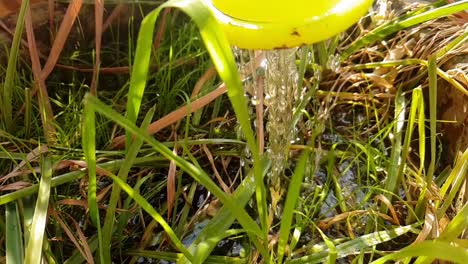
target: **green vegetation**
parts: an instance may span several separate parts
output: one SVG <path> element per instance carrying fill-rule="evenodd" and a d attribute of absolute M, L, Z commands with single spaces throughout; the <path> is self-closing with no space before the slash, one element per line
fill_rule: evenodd
<path fill-rule="evenodd" d="M 8 60 L 2 61 L 0 99 L 0 223 L 2 260 L 11 263 L 159 263 L 382 263 L 399 260 L 403 263 L 430 263 L 441 260 L 463 263 L 468 257 L 467 229 L 468 225 L 467 183 L 468 149 L 450 156 L 439 129 L 445 122 L 437 115 L 441 81 L 466 95 L 466 85 L 442 66 L 467 49 L 466 12 L 468 3 L 438 1 L 432 5 L 406 8 L 385 14 L 372 13 L 342 35 L 317 44 L 298 48 L 296 59 L 304 90 L 292 115 L 298 137 L 290 146 L 289 168 L 283 174 L 284 196 L 279 195 L 266 182 L 272 164 L 268 159 L 268 135 L 263 135 L 263 118 L 268 110 L 254 95 L 253 87 L 264 78 L 264 67 L 257 61 L 262 52 L 232 50 L 212 14 L 197 0 L 177 0 L 164 2 L 141 1 L 109 4 L 105 18 L 127 14 L 124 19 L 109 21 L 109 28 L 99 23 L 104 8 L 98 4 L 69 1 L 56 5 L 58 12 L 71 4 L 81 13 L 73 27 L 58 26 L 63 17 L 57 16 L 56 27 L 47 26 L 53 41 L 45 56 L 40 44 L 49 43 L 50 39 L 34 35 L 28 1 L 23 1 L 16 24 L 24 26 L 26 42 L 22 44 L 23 26 L 17 26 L 11 41 L 5 43 Z M 69 9 L 63 19 L 73 21 L 76 17 Z"/>

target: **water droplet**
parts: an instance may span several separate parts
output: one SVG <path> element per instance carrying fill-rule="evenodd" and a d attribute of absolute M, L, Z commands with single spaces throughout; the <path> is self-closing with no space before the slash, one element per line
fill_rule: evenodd
<path fill-rule="evenodd" d="M 253 96 L 251 99 L 252 106 L 253 105 L 255 106 L 259 104 L 259 101 L 257 96 Z"/>

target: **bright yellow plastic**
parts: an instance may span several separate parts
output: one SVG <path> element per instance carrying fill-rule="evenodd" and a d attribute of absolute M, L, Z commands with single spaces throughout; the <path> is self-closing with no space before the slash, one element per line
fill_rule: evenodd
<path fill-rule="evenodd" d="M 374 0 L 204 0 L 213 12 L 222 26 L 231 44 L 245 49 L 273 49 L 294 47 L 317 42 L 327 39 L 345 30 L 358 21 L 368 10 Z"/>

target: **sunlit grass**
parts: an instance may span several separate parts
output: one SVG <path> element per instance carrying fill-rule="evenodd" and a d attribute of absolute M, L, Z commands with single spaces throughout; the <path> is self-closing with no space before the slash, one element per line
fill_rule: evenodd
<path fill-rule="evenodd" d="M 442 64 L 466 44 L 467 32 L 455 36 L 423 57 L 412 57 L 408 51 L 401 58 L 387 59 L 387 53 L 398 54 L 406 43 L 393 33 L 413 26 L 412 30 L 425 21 L 467 9 L 464 1 L 448 5 L 442 3 L 412 11 L 375 28 L 355 28 L 350 34 L 354 39 L 335 38 L 312 46 L 302 47 L 296 54 L 301 86 L 307 87 L 292 116 L 300 138 L 291 146 L 290 166 L 285 177 L 285 195 L 276 208 L 272 208 L 266 178 L 272 166 L 259 149 L 260 138 L 255 134 L 257 113 L 243 85 L 262 77 L 261 68 L 240 77 L 238 70 L 239 64 L 215 20 L 200 1 L 176 0 L 151 5 L 127 4 L 133 12 L 154 10 L 144 18 L 137 34 L 134 27 L 128 30 L 128 43 L 120 42 L 122 32 L 112 32 L 103 47 L 103 63 L 110 63 L 109 70 L 102 73 L 98 96 L 86 95 L 94 53 L 83 45 L 63 55 L 47 83 L 56 121 L 57 144 L 46 146 L 36 95 L 30 91 L 34 89 L 30 65 L 11 57 L 7 64 L 1 102 L 0 149 L 0 204 L 4 208 L 0 223 L 6 242 L 0 246 L 9 262 L 36 263 L 43 257 L 50 263 L 121 263 L 134 263 L 148 259 L 172 261 L 182 263 L 333 263 L 340 261 L 362 263 L 393 261 L 428 263 L 438 259 L 464 263 L 467 241 L 461 236 L 468 226 L 467 204 L 462 197 L 466 179 L 468 151 L 462 151 L 450 167 L 441 168 L 438 140 L 437 87 L 442 79 L 463 93 L 468 94 L 462 83 L 443 69 Z M 216 89 L 223 81 L 227 86 L 227 96 L 222 95 L 192 114 L 174 115 L 169 125 L 148 134 L 150 124 L 185 105 L 189 110 L 193 101 Z M 203 75 L 211 76 L 202 83 L 202 92 L 190 99 L 192 89 Z M 114 149 L 114 139 L 125 134 L 125 149 Z M 412 82 L 400 76 L 416 68 Z M 163 37 L 155 48 L 154 38 L 160 31 Z M 18 42 L 13 43 L 10 54 L 18 54 Z M 38 145 L 48 147 L 43 153 L 34 152 Z M 213 66 L 219 76 L 208 74 Z M 172 8 L 164 19 L 165 8 Z M 166 18 L 166 29 L 159 25 Z"/>

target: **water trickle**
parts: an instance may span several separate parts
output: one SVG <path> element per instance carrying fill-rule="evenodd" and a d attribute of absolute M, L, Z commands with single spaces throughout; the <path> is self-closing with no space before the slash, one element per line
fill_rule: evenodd
<path fill-rule="evenodd" d="M 296 104 L 305 93 L 297 87 L 299 76 L 296 64 L 296 53 L 297 49 L 283 49 L 268 51 L 257 52 L 244 50 L 235 48 L 233 51 L 237 61 L 239 62 L 239 70 L 242 76 L 251 76 L 247 79 L 243 79 L 245 88 L 251 94 L 246 96 L 250 101 L 250 106 L 258 106 L 261 102 L 261 96 L 263 96 L 264 110 L 267 115 L 266 133 L 268 137 L 268 148 L 267 153 L 272 163 L 272 167 L 268 177 L 270 183 L 275 190 L 280 191 L 281 187 L 280 176 L 283 172 L 287 164 L 289 152 L 289 146 L 299 140 L 296 136 L 297 131 L 292 124 L 293 113 L 296 109 Z M 241 166 L 250 161 L 251 154 L 248 148 L 246 148 L 241 159 Z M 258 120 L 252 119 L 252 123 L 257 130 L 259 125 Z M 263 94 L 259 88 L 258 87 L 263 87 Z M 259 58 L 262 61 L 256 62 Z"/>
<path fill-rule="evenodd" d="M 288 158 L 291 141 L 295 138 L 294 131 L 292 127 L 292 119 L 298 80 L 298 71 L 295 63 L 296 57 L 296 49 L 280 49 L 282 50 L 265 51 L 266 62 L 265 89 L 265 104 L 268 109 L 268 122 L 266 127 L 269 139 L 269 149 L 268 153 L 272 162 L 272 168 L 270 176 L 270 182 L 275 189 L 279 190 L 281 185 L 280 180 L 280 176 L 283 171 Z"/>

